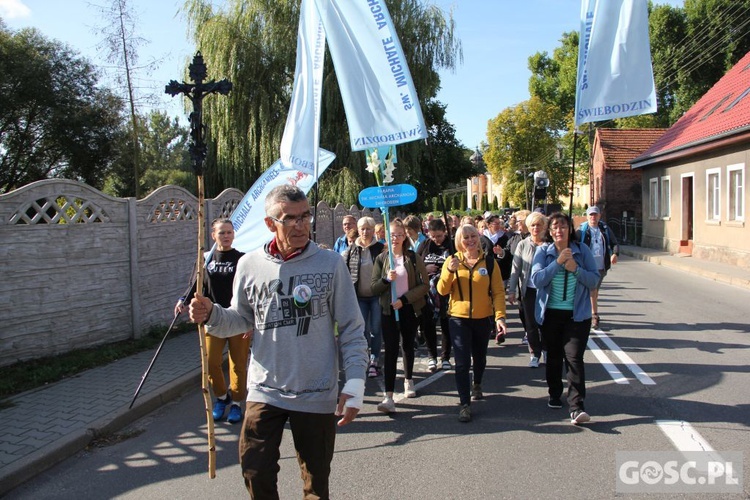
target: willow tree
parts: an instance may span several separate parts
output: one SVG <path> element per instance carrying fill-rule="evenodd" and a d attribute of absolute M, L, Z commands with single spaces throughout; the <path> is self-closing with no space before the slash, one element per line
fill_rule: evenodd
<path fill-rule="evenodd" d="M 299 0 L 228 0 L 224 9 L 214 8 L 210 0 L 187 0 L 184 7 L 197 48 L 201 51 L 212 76 L 231 79 L 235 88 L 226 100 L 208 100 L 204 107 L 211 147 L 207 164 L 207 186 L 211 191 L 230 186 L 246 189 L 279 155 L 279 147 L 290 102 L 295 68 Z M 460 42 L 455 38 L 452 15 L 419 0 L 388 0 L 387 4 L 400 37 L 422 106 L 435 96 L 440 85 L 439 68 L 455 68 L 461 56 Z M 328 54 L 324 73 L 321 124 L 321 147 L 332 151 L 338 156 L 322 180 L 322 192 L 346 196 L 373 182 L 365 169 L 364 154 L 351 152 L 346 119 L 333 65 Z M 399 167 L 396 178 L 402 180 L 420 170 L 420 146 L 413 143 L 399 148 Z M 332 200 L 351 203 L 355 200 Z"/>

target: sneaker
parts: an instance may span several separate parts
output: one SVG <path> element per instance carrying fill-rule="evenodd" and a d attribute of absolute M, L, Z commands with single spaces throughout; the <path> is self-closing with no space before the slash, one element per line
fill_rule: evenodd
<path fill-rule="evenodd" d="M 543 364 L 547 364 L 547 360 L 548 354 L 546 350 L 543 350 L 542 353 L 541 361 Z"/>
<path fill-rule="evenodd" d="M 417 396 L 416 392 L 414 388 L 414 383 L 412 379 L 405 379 L 404 382 L 404 397 L 407 398 L 414 398 Z"/>
<path fill-rule="evenodd" d="M 369 378 L 375 378 L 379 376 L 379 371 L 376 363 L 372 362 L 374 363 L 371 363 L 368 369 L 367 376 Z"/>
<path fill-rule="evenodd" d="M 388 397 L 386 396 L 382 402 L 377 405 L 377 410 L 384 413 L 394 413 L 396 410 L 395 403 L 392 397 Z"/>
<path fill-rule="evenodd" d="M 430 358 L 428 362 L 428 370 L 433 373 L 436 371 L 437 371 L 437 360 L 434 358 Z"/>
<path fill-rule="evenodd" d="M 240 422 L 242 419 L 242 411 L 239 403 L 235 403 L 233 402 L 230 406 L 230 410 L 227 419 L 228 423 L 234 424 Z"/>
<path fill-rule="evenodd" d="M 504 343 L 505 341 L 505 335 L 501 333 L 500 333 L 496 336 L 495 340 L 497 345 L 500 345 Z"/>
<path fill-rule="evenodd" d="M 539 366 L 539 358 L 536 356 L 531 356 L 530 361 L 528 365 L 531 368 L 538 368 Z"/>
<path fill-rule="evenodd" d="M 459 414 L 458 418 L 459 422 L 469 422 L 473 419 L 472 418 L 470 407 L 468 404 L 464 404 L 466 405 L 462 405 Z"/>
<path fill-rule="evenodd" d="M 223 400 L 217 398 L 215 401 L 212 412 L 214 421 L 220 421 L 223 417 L 226 410 L 227 406 L 231 404 L 231 396 L 227 395 Z"/>
<path fill-rule="evenodd" d="M 550 397 L 548 401 L 548 405 L 547 405 L 549 408 L 558 409 L 562 408 L 562 402 L 560 398 L 558 397 Z"/>
<path fill-rule="evenodd" d="M 582 424 L 590 421 L 590 417 L 585 411 L 577 410 L 570 413 L 571 421 L 572 424 Z"/>
<path fill-rule="evenodd" d="M 442 359 L 441 369 L 444 370 L 450 370 L 453 368 L 449 360 L 448 359 L 444 359 L 443 361 Z"/>
<path fill-rule="evenodd" d="M 525 334 L 522 340 L 522 345 L 528 345 L 528 338 L 527 334 Z"/>
<path fill-rule="evenodd" d="M 471 398 L 472 400 L 476 401 L 484 399 L 484 396 L 483 396 L 481 384 L 476 383 L 472 385 Z"/>

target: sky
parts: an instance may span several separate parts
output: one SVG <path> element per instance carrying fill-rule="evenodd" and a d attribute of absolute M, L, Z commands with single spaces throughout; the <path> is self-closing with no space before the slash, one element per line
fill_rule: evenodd
<path fill-rule="evenodd" d="M 580 0 L 425 0 L 448 12 L 452 9 L 463 48 L 463 62 L 453 71 L 441 71 L 442 87 L 436 99 L 447 106 L 447 119 L 456 127 L 456 136 L 465 146 L 473 149 L 486 139 L 487 121 L 505 110 L 529 98 L 528 81 L 531 74 L 528 68 L 528 58 L 536 52 L 552 53 L 559 45 L 563 32 L 579 30 Z M 164 86 L 172 79 L 180 80 L 186 63 L 192 59 L 196 49 L 188 38 L 185 17 L 179 13 L 183 0 L 128 0 L 138 19 L 137 35 L 147 41 L 138 48 L 140 64 L 156 61 L 156 68 L 149 74 L 141 72 L 138 81 L 144 92 L 154 93 L 159 101 L 153 106 L 179 118 L 186 125 L 186 113 L 182 108 L 179 97 L 172 98 L 164 93 Z M 11 30 L 35 26 L 47 37 L 62 41 L 101 68 L 109 66 L 99 47 L 101 40 L 96 28 L 106 24 L 95 5 L 109 4 L 109 0 L 0 0 L 0 16 Z M 654 2 L 682 6 L 684 0 L 658 0 Z M 221 79 L 223 75 L 212 75 L 210 66 L 208 78 Z M 222 0 L 214 0 L 214 4 L 220 5 Z"/>

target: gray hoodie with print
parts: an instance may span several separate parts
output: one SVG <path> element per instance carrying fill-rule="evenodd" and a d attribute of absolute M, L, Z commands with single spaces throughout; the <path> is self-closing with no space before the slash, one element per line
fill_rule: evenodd
<path fill-rule="evenodd" d="M 339 358 L 343 363 L 346 379 L 364 379 L 368 363 L 367 344 L 364 334 L 364 325 L 349 272 L 341 256 L 335 252 L 321 249 L 312 241 L 300 254 L 284 261 L 268 253 L 267 246 L 247 254 L 240 259 L 234 281 L 232 303 L 228 309 L 215 305 L 206 326 L 209 333 L 219 337 L 229 337 L 254 329 L 252 352 L 248 372 L 248 390 L 247 401 L 267 403 L 288 410 L 315 413 L 334 413 L 339 391 Z"/>

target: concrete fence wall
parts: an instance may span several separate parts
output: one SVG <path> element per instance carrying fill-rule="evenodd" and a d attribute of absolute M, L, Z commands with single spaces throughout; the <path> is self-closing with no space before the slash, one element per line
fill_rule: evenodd
<path fill-rule="evenodd" d="M 43 180 L 0 196 L 0 317 L 4 320 L 0 335 L 0 367 L 21 361 L 142 336 L 151 327 L 169 324 L 175 302 L 188 286 L 196 259 L 198 200 L 186 190 L 171 185 L 160 188 L 144 199 L 114 198 L 84 184 L 67 180 Z M 321 202 L 317 208 L 317 241 L 330 245 L 342 233 L 341 220 L 345 214 L 370 215 L 381 221 L 380 213 L 339 206 L 332 208 Z M 235 189 L 228 189 L 215 198 L 206 200 L 206 222 L 208 235 L 210 220 L 229 216 L 245 194 Z"/>

